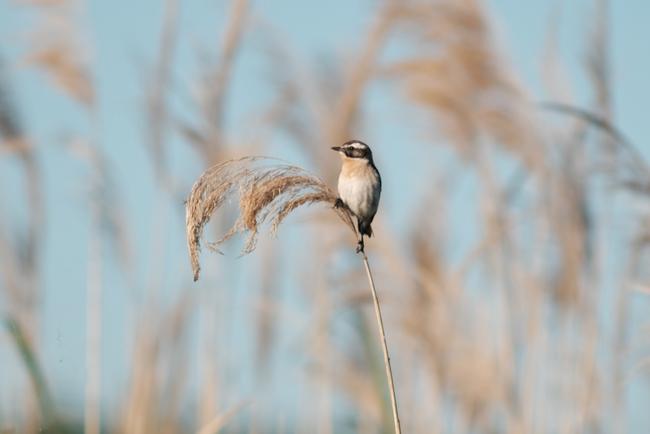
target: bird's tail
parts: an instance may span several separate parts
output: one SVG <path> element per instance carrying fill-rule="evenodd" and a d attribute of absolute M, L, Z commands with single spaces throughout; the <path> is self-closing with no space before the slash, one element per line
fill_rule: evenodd
<path fill-rule="evenodd" d="M 372 237 L 373 233 L 372 228 L 370 222 L 360 220 L 358 224 L 358 229 L 361 236 L 365 235 L 369 237 Z"/>

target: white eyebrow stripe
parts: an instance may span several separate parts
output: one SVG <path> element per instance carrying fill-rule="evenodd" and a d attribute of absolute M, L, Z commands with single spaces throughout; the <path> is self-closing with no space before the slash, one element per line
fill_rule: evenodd
<path fill-rule="evenodd" d="M 352 142 L 345 146 L 347 147 L 351 147 L 357 149 L 367 149 L 367 145 L 357 142 Z"/>

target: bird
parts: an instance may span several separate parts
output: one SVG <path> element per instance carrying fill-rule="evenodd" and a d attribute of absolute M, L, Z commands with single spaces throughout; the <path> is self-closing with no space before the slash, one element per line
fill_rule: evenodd
<path fill-rule="evenodd" d="M 373 233 L 371 225 L 378 208 L 382 188 L 381 177 L 374 163 L 371 149 L 368 145 L 358 140 L 350 140 L 339 146 L 330 148 L 340 154 L 342 162 L 341 170 L 338 180 L 338 197 L 335 202 L 335 208 L 345 207 L 356 217 L 359 237 L 356 253 L 364 253 L 364 235 L 371 237 Z"/>

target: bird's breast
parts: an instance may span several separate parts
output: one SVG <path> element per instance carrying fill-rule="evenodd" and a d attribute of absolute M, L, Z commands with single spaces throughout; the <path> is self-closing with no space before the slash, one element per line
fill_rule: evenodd
<path fill-rule="evenodd" d="M 364 218 L 373 216 L 376 212 L 379 200 L 380 189 L 378 176 L 370 166 L 366 168 L 356 168 L 360 170 L 343 170 L 339 176 L 338 187 L 339 194 L 344 203 L 358 216 Z"/>

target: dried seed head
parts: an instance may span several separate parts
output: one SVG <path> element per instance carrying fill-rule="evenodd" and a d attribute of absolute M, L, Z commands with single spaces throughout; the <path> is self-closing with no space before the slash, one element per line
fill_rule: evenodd
<path fill-rule="evenodd" d="M 276 231 L 281 223 L 292 211 L 301 206 L 321 202 L 333 206 L 337 197 L 336 193 L 318 178 L 299 167 L 282 164 L 277 164 L 277 160 L 261 157 L 246 157 L 228 161 L 208 169 L 194 184 L 186 204 L 186 221 L 188 246 L 195 282 L 198 278 L 200 269 L 199 259 L 200 241 L 204 227 L 214 213 L 230 195 L 238 194 L 240 211 L 239 217 L 227 233 L 218 241 L 209 245 L 216 249 L 222 243 L 237 233 L 248 232 L 249 235 L 243 250 L 244 254 L 249 253 L 255 249 L 259 226 L 265 223 L 270 223 L 272 232 Z M 343 222 L 347 224 L 353 232 L 355 231 L 351 216 L 347 210 L 333 208 Z"/>

